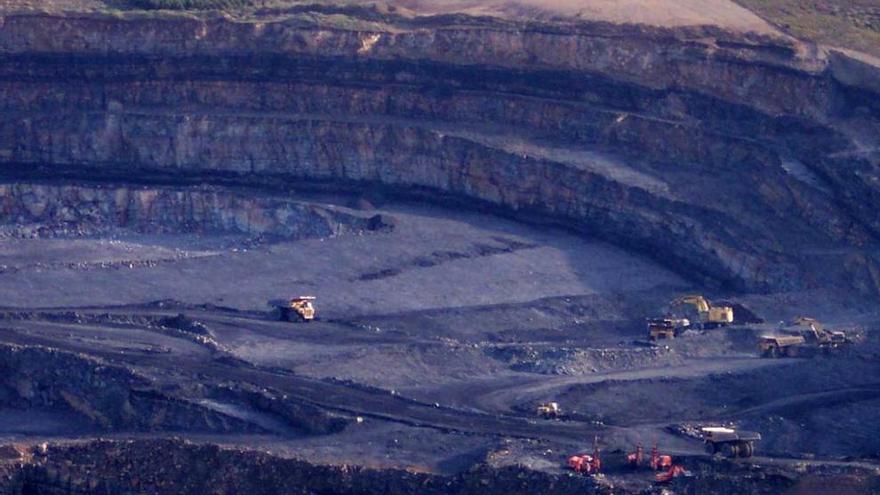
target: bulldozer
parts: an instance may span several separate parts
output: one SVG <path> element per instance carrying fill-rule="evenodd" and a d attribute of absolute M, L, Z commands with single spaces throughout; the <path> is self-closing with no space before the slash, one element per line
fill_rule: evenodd
<path fill-rule="evenodd" d="M 291 321 L 296 320 L 306 322 L 314 320 L 316 316 L 316 311 L 313 302 L 317 299 L 313 296 L 301 296 L 297 297 L 293 297 L 287 301 L 277 305 L 279 317 L 282 321 Z"/>
<path fill-rule="evenodd" d="M 758 338 L 758 352 L 764 357 L 774 358 L 779 357 L 809 357 L 821 353 L 830 353 L 840 349 L 853 342 L 844 332 L 827 330 L 823 325 L 813 318 L 803 317 L 798 317 L 791 320 L 787 326 L 781 326 L 777 335 L 764 335 Z"/>
<path fill-rule="evenodd" d="M 685 318 L 649 318 L 647 321 L 647 331 L 649 340 L 654 341 L 664 339 L 672 339 L 678 336 L 681 332 L 690 327 L 690 321 Z"/>
<path fill-rule="evenodd" d="M 729 306 L 712 306 L 708 300 L 701 295 L 686 295 L 673 300 L 669 306 L 675 308 L 683 306 L 692 306 L 697 317 L 696 320 L 701 328 L 707 329 L 730 325 L 734 322 L 734 315 L 733 308 Z"/>

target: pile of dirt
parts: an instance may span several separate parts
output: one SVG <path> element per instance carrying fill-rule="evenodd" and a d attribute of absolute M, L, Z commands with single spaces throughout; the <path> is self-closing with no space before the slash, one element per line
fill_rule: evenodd
<path fill-rule="evenodd" d="M 212 334 L 205 324 L 187 317 L 184 313 L 180 313 L 173 317 L 167 317 L 159 320 L 159 325 L 166 327 L 175 329 L 201 336 L 212 336 Z"/>

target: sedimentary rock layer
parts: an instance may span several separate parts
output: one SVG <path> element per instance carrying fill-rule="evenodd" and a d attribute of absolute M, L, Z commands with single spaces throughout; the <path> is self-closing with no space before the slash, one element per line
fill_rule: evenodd
<path fill-rule="evenodd" d="M 367 9 L 315 7 L 238 19 L 220 16 L 7 16 L 1 30 L 0 105 L 6 117 L 0 125 L 0 159 L 8 176 L 42 175 L 240 181 L 292 188 L 381 186 L 388 193 L 491 206 L 506 214 L 580 230 L 642 252 L 693 278 L 747 290 L 780 290 L 843 285 L 866 295 L 878 294 L 878 161 L 875 143 L 880 117 L 873 67 L 784 38 L 700 28 L 667 29 L 570 22 L 525 23 L 460 16 L 404 18 Z"/>

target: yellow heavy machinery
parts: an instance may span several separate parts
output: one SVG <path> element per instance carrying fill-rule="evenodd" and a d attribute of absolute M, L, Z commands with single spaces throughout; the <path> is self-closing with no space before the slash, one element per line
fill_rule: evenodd
<path fill-rule="evenodd" d="M 301 296 L 291 298 L 285 303 L 278 305 L 280 319 L 284 321 L 292 321 L 293 318 L 307 322 L 315 319 L 316 313 L 313 302 L 316 298 L 313 296 Z"/>
<path fill-rule="evenodd" d="M 823 325 L 813 318 L 803 317 L 798 317 L 791 320 L 787 326 L 782 326 L 775 335 L 764 335 L 759 338 L 758 347 L 760 354 L 765 357 L 807 357 L 822 353 L 830 353 L 853 342 L 844 332 L 827 330 Z"/>
<path fill-rule="evenodd" d="M 561 412 L 558 402 L 548 402 L 537 405 L 537 414 L 542 417 L 546 419 L 555 419 L 560 418 Z"/>
<path fill-rule="evenodd" d="M 794 356 L 798 355 L 800 347 L 804 345 L 806 341 L 804 337 L 799 335 L 762 335 L 758 341 L 758 349 L 761 356 L 773 358 L 783 356 Z"/>
<path fill-rule="evenodd" d="M 700 327 L 705 328 L 713 328 L 732 324 L 734 320 L 733 308 L 728 306 L 712 306 L 708 300 L 701 295 L 686 295 L 676 299 L 670 304 L 674 308 L 684 306 L 692 306 L 695 313 Z"/>
<path fill-rule="evenodd" d="M 690 327 L 690 321 L 685 318 L 651 318 L 647 320 L 647 331 L 649 340 L 654 341 L 664 339 L 672 339 L 678 336 L 681 332 Z"/>

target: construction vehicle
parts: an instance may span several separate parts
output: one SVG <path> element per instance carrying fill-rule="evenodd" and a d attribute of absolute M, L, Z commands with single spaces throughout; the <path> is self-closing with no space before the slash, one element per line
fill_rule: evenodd
<path fill-rule="evenodd" d="M 796 317 L 790 323 L 790 328 L 793 328 L 804 336 L 807 342 L 812 342 L 823 346 L 835 348 L 844 345 L 852 343 L 852 341 L 843 331 L 834 331 L 825 329 L 823 325 L 813 318 L 803 317 Z"/>
<path fill-rule="evenodd" d="M 656 441 L 652 447 L 651 457 L 649 465 L 652 470 L 657 471 L 664 469 L 672 468 L 672 457 L 668 455 L 663 455 L 659 454 L 659 452 Z"/>
<path fill-rule="evenodd" d="M 641 466 L 643 462 L 643 449 L 641 443 L 638 443 L 635 452 L 631 453 L 627 455 L 627 462 L 630 467 L 637 468 Z"/>
<path fill-rule="evenodd" d="M 823 325 L 813 318 L 799 317 L 790 321 L 788 325 L 780 328 L 777 334 L 760 336 L 758 342 L 758 349 L 761 356 L 773 358 L 780 357 L 806 357 L 813 356 L 819 353 L 830 353 L 853 342 L 844 332 L 826 330 Z"/>
<path fill-rule="evenodd" d="M 568 466 L 577 473 L 590 475 L 599 473 L 602 465 L 598 445 L 598 439 L 594 438 L 593 453 L 584 453 L 571 456 L 568 460 Z"/>
<path fill-rule="evenodd" d="M 647 331 L 649 340 L 654 341 L 662 339 L 672 339 L 678 336 L 681 332 L 690 327 L 690 321 L 685 318 L 651 318 L 647 320 Z"/>
<path fill-rule="evenodd" d="M 548 402 L 537 405 L 537 414 L 541 417 L 545 419 L 558 419 L 561 415 L 561 411 L 557 402 Z"/>
<path fill-rule="evenodd" d="M 754 442 L 761 440 L 761 436 L 758 432 L 740 431 L 725 427 L 703 427 L 701 430 L 706 448 L 707 452 L 712 455 L 719 453 L 729 458 L 742 457 L 752 457 L 754 450 Z"/>
<path fill-rule="evenodd" d="M 681 476 L 689 476 L 690 474 L 683 466 L 679 465 L 671 465 L 666 471 L 660 472 L 655 475 L 655 482 L 659 484 L 669 483 L 675 478 Z"/>
<path fill-rule="evenodd" d="M 733 308 L 728 306 L 712 306 L 708 300 L 701 295 L 686 295 L 676 299 L 670 304 L 673 308 L 687 305 L 692 306 L 697 316 L 696 320 L 701 328 L 713 328 L 730 325 L 734 322 Z"/>
<path fill-rule="evenodd" d="M 758 344 L 759 353 L 763 357 L 773 358 L 780 357 L 794 357 L 802 353 L 802 348 L 806 342 L 805 337 L 798 335 L 766 335 L 759 337 Z"/>
<path fill-rule="evenodd" d="M 301 321 L 307 322 L 315 319 L 316 313 L 313 302 L 316 298 L 313 296 L 301 296 L 294 297 L 285 302 L 278 304 L 279 316 L 282 321 L 291 321 L 295 319 Z"/>
<path fill-rule="evenodd" d="M 672 457 L 668 455 L 660 455 L 656 441 L 652 447 L 649 461 L 647 465 L 651 469 L 655 471 L 664 470 L 672 466 Z M 644 460 L 642 444 L 638 443 L 635 452 L 631 453 L 627 455 L 627 463 L 634 468 L 642 467 Z"/>

